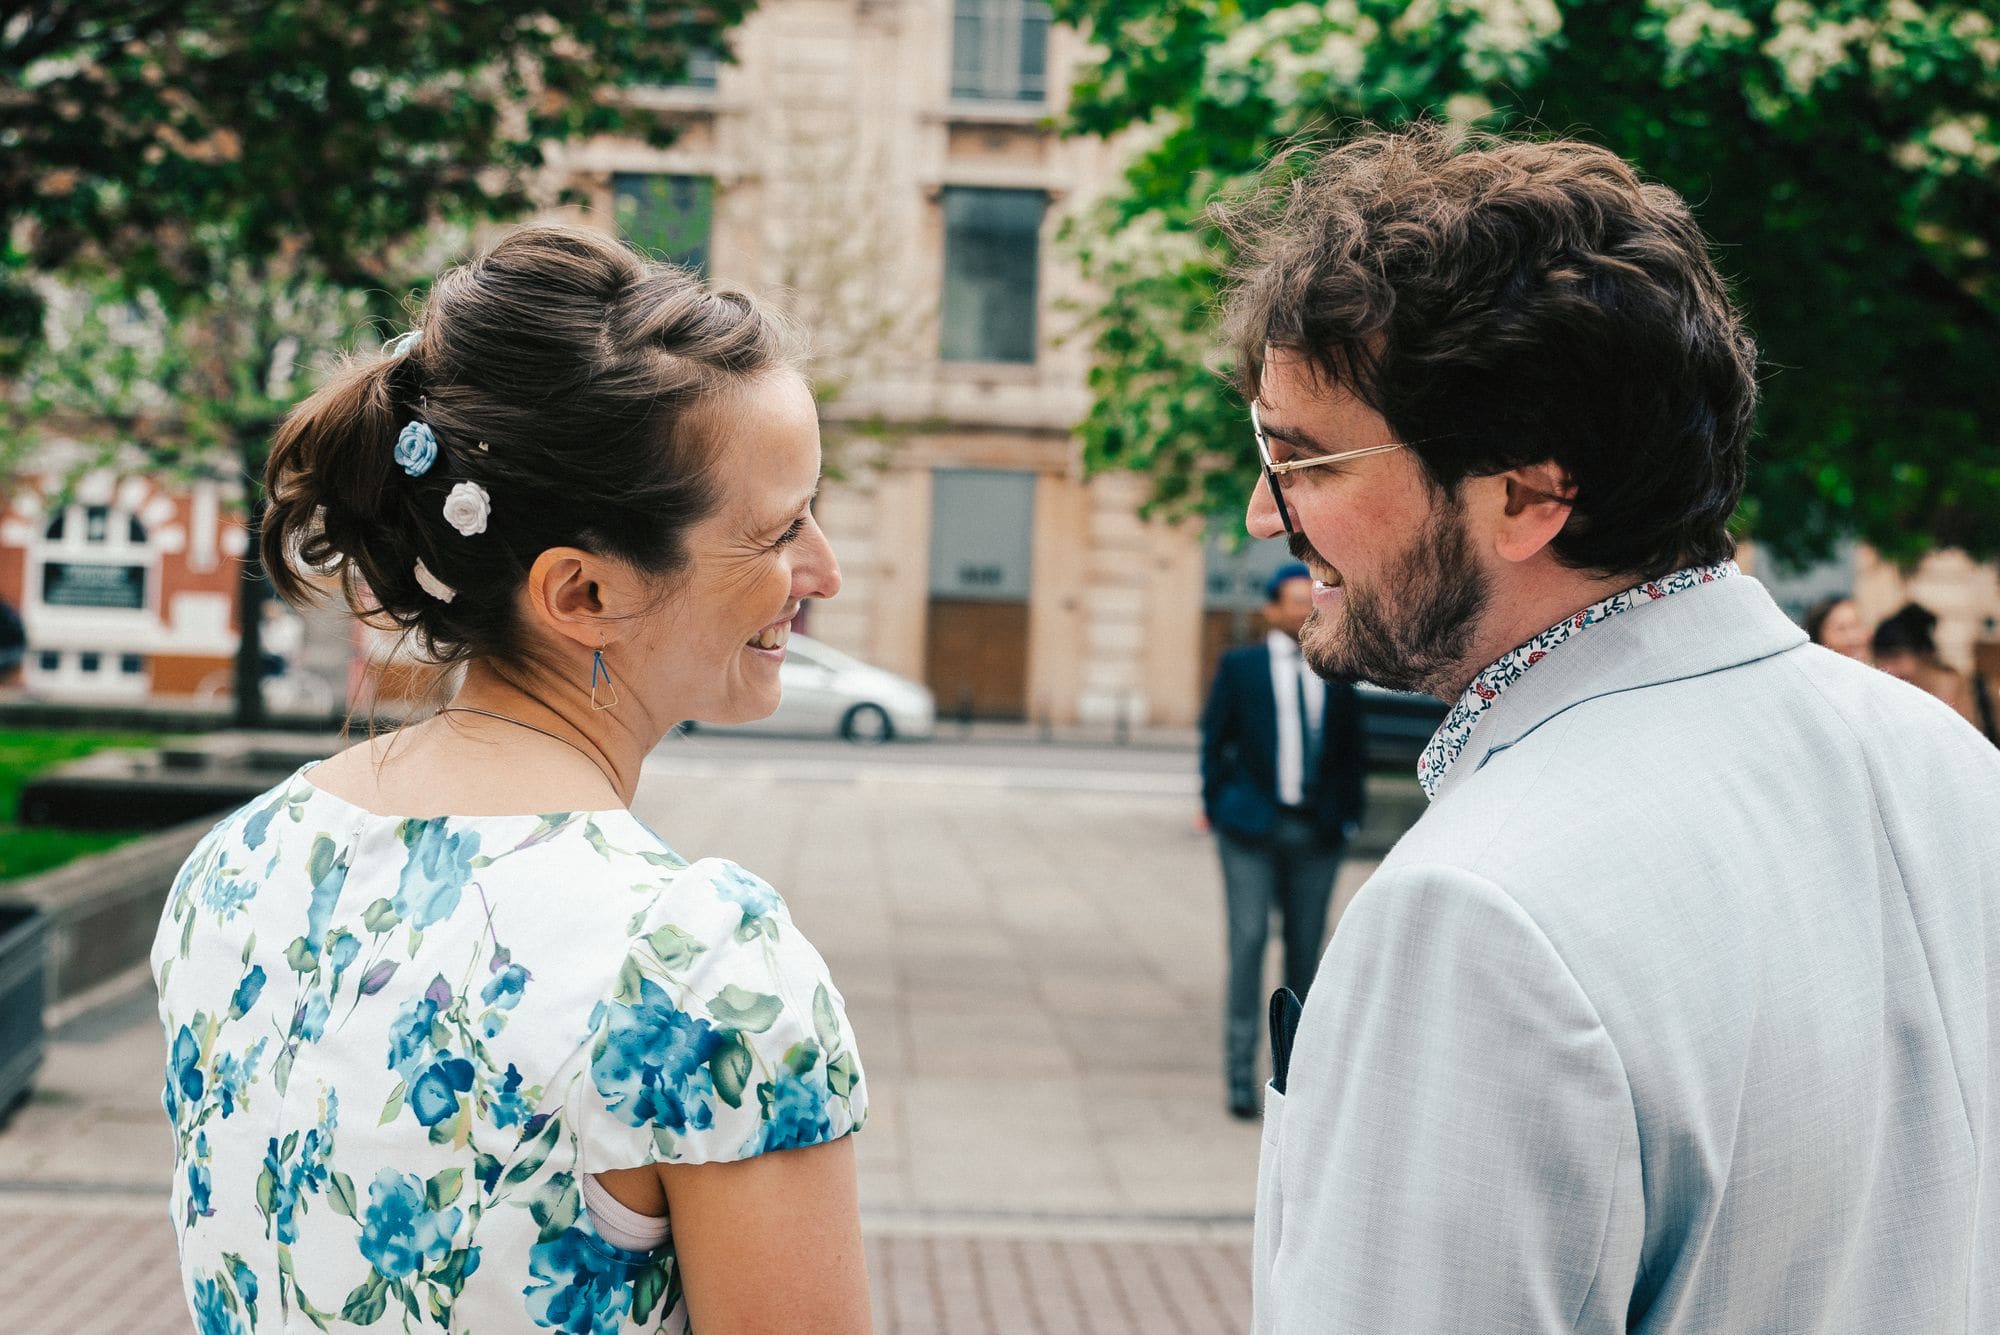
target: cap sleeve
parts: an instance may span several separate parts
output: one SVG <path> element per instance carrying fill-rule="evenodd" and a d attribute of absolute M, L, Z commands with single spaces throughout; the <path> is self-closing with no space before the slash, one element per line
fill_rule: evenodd
<path fill-rule="evenodd" d="M 779 894 L 765 882 L 731 862 L 709 858 L 680 871 L 641 920 L 610 990 L 593 1009 L 577 1096 L 582 1171 L 598 1172 L 653 1163 L 727 1162 L 835 1139 L 859 1128 L 866 1116 L 866 1093 L 851 1026 L 823 960 L 795 927 Z"/>

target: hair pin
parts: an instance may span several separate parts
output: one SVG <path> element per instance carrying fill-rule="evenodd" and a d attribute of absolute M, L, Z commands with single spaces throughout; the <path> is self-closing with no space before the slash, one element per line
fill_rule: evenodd
<path fill-rule="evenodd" d="M 445 584 L 432 573 L 421 559 L 416 560 L 413 570 L 414 578 L 422 590 L 436 600 L 448 604 L 454 600 L 457 591 Z"/>

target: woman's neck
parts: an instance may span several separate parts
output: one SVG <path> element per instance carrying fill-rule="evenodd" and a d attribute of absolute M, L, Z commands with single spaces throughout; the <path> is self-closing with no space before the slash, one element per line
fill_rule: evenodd
<path fill-rule="evenodd" d="M 478 662 L 468 666 L 464 680 L 437 722 L 463 725 L 476 722 L 489 729 L 515 725 L 529 737 L 538 732 L 558 742 L 566 743 L 594 766 L 625 806 L 632 802 L 644 759 L 665 732 L 654 733 L 637 699 L 627 694 L 612 708 L 593 708 L 590 691 L 578 684 L 544 680 L 522 681 Z M 611 694 L 605 690 L 599 696 L 599 705 Z"/>

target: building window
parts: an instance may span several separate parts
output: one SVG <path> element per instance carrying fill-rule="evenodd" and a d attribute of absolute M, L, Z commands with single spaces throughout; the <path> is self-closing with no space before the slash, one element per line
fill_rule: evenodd
<path fill-rule="evenodd" d="M 57 511 L 45 531 L 45 538 L 48 542 L 55 543 L 61 542 L 65 535 L 67 523 L 67 507 Z"/>
<path fill-rule="evenodd" d="M 60 670 L 62 659 L 60 652 L 47 650 L 38 652 L 37 661 L 40 671 L 47 673 L 54 673 Z"/>
<path fill-rule="evenodd" d="M 102 661 L 102 655 L 96 652 L 84 652 L 79 655 L 79 670 L 85 674 L 95 674 L 99 672 Z"/>
<path fill-rule="evenodd" d="M 145 671 L 145 659 L 143 655 L 133 654 L 125 654 L 120 656 L 120 670 L 122 674 L 129 676 L 143 675 Z"/>
<path fill-rule="evenodd" d="M 1046 51 L 1050 12 L 1043 0 L 955 0 L 953 51 L 952 96 L 959 99 L 1042 102 L 1046 92 Z"/>
<path fill-rule="evenodd" d="M 708 177 L 641 173 L 620 173 L 613 176 L 614 218 L 625 238 L 642 251 L 708 276 L 714 180 Z"/>
<path fill-rule="evenodd" d="M 948 361 L 1031 363 L 1035 360 L 1039 231 L 1047 199 L 1040 191 L 952 187 L 944 190 L 942 198 L 946 237 L 942 319 L 941 356 Z"/>
<path fill-rule="evenodd" d="M 128 542 L 132 545 L 137 546 L 144 545 L 147 541 L 147 531 L 141 519 L 137 515 L 133 515 L 128 518 Z"/>
<path fill-rule="evenodd" d="M 85 508 L 86 542 L 92 544 L 102 544 L 108 541 L 109 519 L 110 515 L 109 506 L 93 505 Z"/>
<path fill-rule="evenodd" d="M 681 75 L 669 86 L 708 90 L 716 89 L 717 84 L 717 74 L 720 62 L 716 51 L 709 47 L 699 47 L 691 50 Z"/>

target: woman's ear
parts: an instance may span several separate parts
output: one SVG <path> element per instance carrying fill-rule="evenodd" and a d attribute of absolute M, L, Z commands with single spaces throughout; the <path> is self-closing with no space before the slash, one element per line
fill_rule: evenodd
<path fill-rule="evenodd" d="M 524 591 L 526 609 L 532 621 L 551 633 L 593 650 L 618 637 L 621 620 L 617 604 L 622 582 L 603 559 L 577 548 L 559 547 L 542 551 L 531 567 Z"/>

